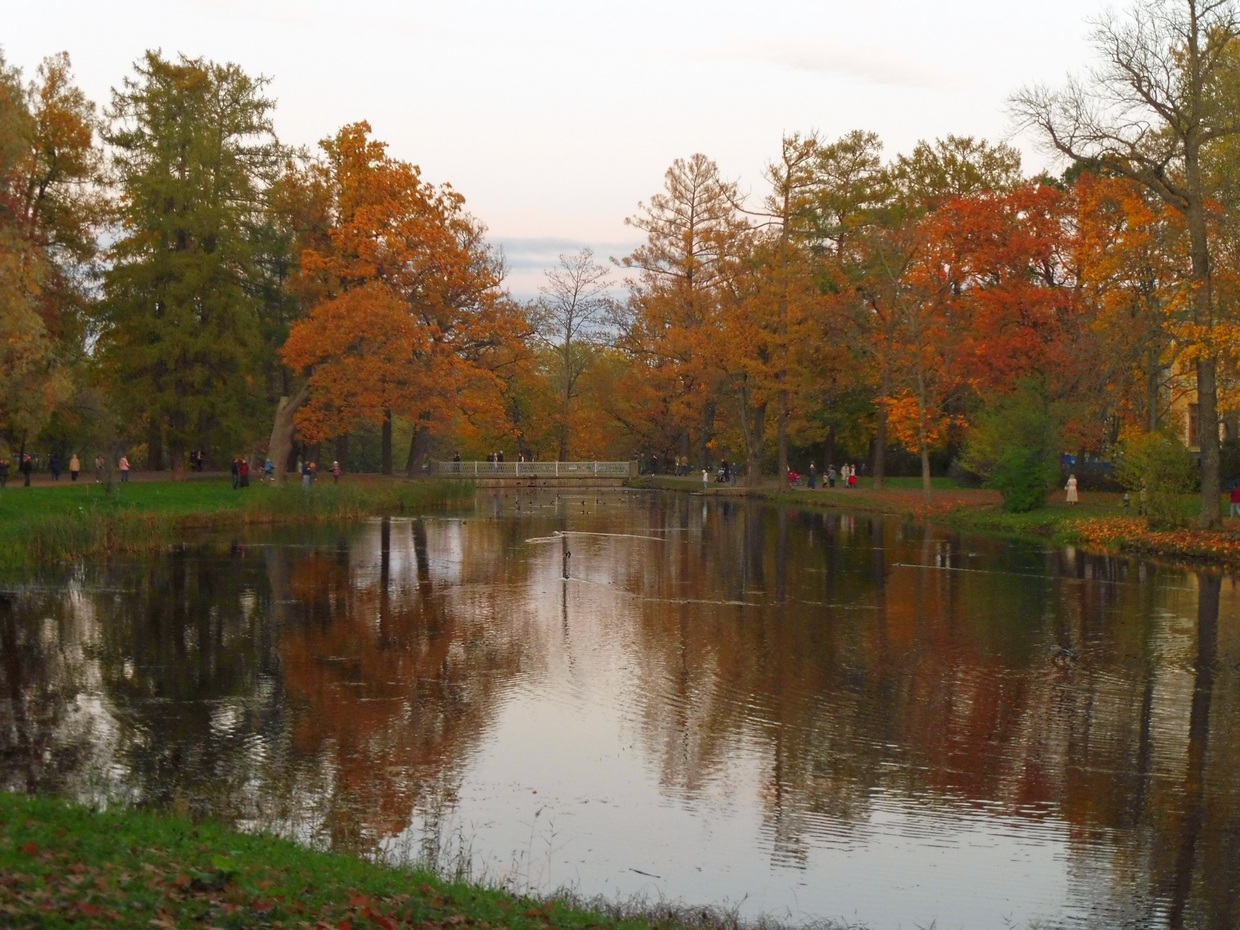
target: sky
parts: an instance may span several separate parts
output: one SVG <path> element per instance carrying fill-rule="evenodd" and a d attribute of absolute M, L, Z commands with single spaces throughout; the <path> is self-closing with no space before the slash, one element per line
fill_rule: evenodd
<path fill-rule="evenodd" d="M 1099 0 L 1044 0 L 1036 4 L 974 0 L 827 0 L 762 3 L 751 0 L 627 0 L 623 3 L 582 0 L 98 0 L 26 0 L 6 10 L 0 44 L 8 63 L 30 78 L 44 56 L 67 50 L 79 87 L 101 107 L 147 49 L 238 64 L 247 74 L 268 76 L 280 141 L 310 148 L 348 123 L 366 119 L 393 156 L 419 165 L 426 181 L 452 184 L 505 253 L 513 295 L 533 297 L 560 256 L 589 246 L 602 264 L 631 252 L 641 236 L 624 222 L 662 188 L 664 174 L 675 159 L 703 152 L 757 204 L 765 193 L 763 175 L 786 133 L 816 133 L 830 141 L 858 128 L 879 134 L 888 158 L 911 150 L 917 142 L 953 135 L 1008 142 L 1020 150 L 1029 175 L 1054 164 L 1031 135 L 1014 133 L 1006 100 L 1023 86 L 1062 85 L 1070 74 L 1085 75 L 1095 59 L 1089 43 L 1090 23 L 1111 6 Z"/>

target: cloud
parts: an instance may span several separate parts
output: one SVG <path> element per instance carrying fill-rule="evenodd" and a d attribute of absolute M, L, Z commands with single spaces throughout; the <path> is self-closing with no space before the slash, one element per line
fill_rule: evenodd
<path fill-rule="evenodd" d="M 938 67 L 890 48 L 881 48 L 853 43 L 771 38 L 723 49 L 709 57 L 767 62 L 793 70 L 862 81 L 867 83 L 907 89 L 957 89 L 973 83 L 965 73 Z"/>

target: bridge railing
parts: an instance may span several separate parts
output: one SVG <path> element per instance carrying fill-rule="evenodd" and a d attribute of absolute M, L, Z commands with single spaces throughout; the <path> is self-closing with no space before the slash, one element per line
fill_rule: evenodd
<path fill-rule="evenodd" d="M 626 478 L 637 474 L 637 462 L 603 462 L 597 461 L 575 462 L 527 462 L 445 461 L 431 460 L 429 472 L 432 476 L 474 478 Z"/>

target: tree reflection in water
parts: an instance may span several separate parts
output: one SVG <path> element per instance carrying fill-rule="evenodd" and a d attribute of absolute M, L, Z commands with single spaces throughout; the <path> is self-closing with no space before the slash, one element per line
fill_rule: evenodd
<path fill-rule="evenodd" d="M 355 531 L 182 549 L 150 562 L 101 564 L 11 587 L 0 598 L 0 778 L 9 790 L 56 792 L 205 814 L 340 850 L 442 855 L 445 835 L 459 829 L 492 864 L 524 845 L 539 815 L 572 825 L 564 853 L 549 841 L 547 872 L 573 875 L 585 893 L 649 890 L 639 872 L 665 875 L 659 894 L 704 901 L 786 883 L 789 896 L 753 897 L 761 908 L 820 917 L 846 911 L 874 924 L 933 920 L 964 926 L 993 926 L 995 913 L 1057 926 L 1075 921 L 1160 927 L 1232 927 L 1240 916 L 1233 876 L 1240 873 L 1240 629 L 1236 580 L 845 515 L 655 495 L 531 499 L 493 496 L 463 518 L 376 521 Z"/>

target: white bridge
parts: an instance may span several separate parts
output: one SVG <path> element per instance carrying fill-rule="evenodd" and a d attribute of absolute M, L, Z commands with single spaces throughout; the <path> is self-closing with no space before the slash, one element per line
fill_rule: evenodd
<path fill-rule="evenodd" d="M 431 460 L 429 474 L 435 477 L 468 480 L 483 484 L 504 484 L 522 482 L 539 485 L 579 484 L 584 483 L 618 485 L 639 473 L 637 461 L 619 462 L 585 461 L 565 462 L 527 462 L 445 461 Z"/>

